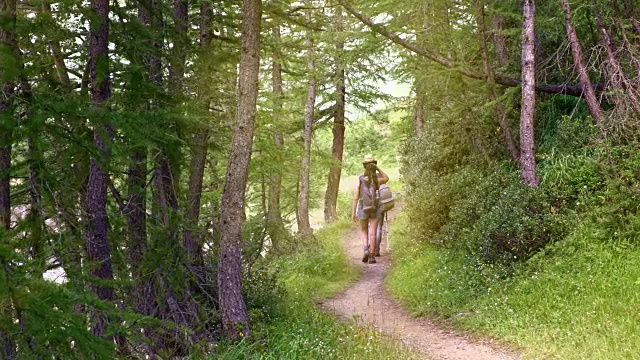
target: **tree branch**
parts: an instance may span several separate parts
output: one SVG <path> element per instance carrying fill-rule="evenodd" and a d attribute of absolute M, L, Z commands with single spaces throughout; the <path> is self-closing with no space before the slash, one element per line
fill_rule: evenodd
<path fill-rule="evenodd" d="M 389 39 L 394 43 L 403 47 L 417 54 L 448 68 L 454 69 L 464 76 L 475 79 L 488 81 L 486 73 L 468 68 L 441 54 L 422 48 L 411 42 L 401 38 L 395 33 L 389 30 L 382 25 L 376 23 L 348 4 L 346 0 L 337 0 L 346 10 L 375 32 Z M 535 90 L 539 92 L 577 96 L 582 96 L 583 93 L 581 85 L 552 84 L 548 85 L 536 85 Z M 509 87 L 521 86 L 521 80 L 512 78 L 502 75 L 496 74 L 494 79 L 497 84 Z M 597 91 L 601 91 L 605 88 L 603 84 L 593 84 L 592 88 Z"/>

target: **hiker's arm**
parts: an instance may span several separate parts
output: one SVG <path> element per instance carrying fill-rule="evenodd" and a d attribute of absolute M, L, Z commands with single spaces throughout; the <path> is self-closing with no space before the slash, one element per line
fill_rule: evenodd
<path fill-rule="evenodd" d="M 380 184 L 384 184 L 388 182 L 389 180 L 389 178 L 387 174 L 380 168 L 376 166 L 378 173 L 378 183 Z"/>
<path fill-rule="evenodd" d="M 359 193 L 360 187 L 359 180 L 355 185 L 353 193 L 352 213 L 352 220 L 355 221 L 357 220 L 357 206 L 359 198 Z"/>

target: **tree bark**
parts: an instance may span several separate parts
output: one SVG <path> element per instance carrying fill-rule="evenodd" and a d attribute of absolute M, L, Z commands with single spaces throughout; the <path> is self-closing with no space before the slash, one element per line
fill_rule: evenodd
<path fill-rule="evenodd" d="M 65 93 L 69 93 L 73 90 L 71 81 L 69 75 L 68 69 L 64 61 L 64 60 L 60 44 L 57 40 L 48 39 L 47 42 L 49 46 L 51 52 L 56 66 L 56 71 L 63 90 Z M 42 11 L 47 17 L 51 17 L 51 8 L 49 0 L 42 2 Z"/>
<path fill-rule="evenodd" d="M 13 135 L 13 131 L 16 122 L 14 119 L 13 99 L 17 78 L 11 74 L 16 74 L 18 69 L 3 67 L 17 63 L 17 58 L 12 61 L 5 61 L 0 69 L 0 120 L 0 170 L 0 224 L 4 229 L 9 230 L 11 225 L 10 175 Z M 0 16 L 4 19 L 0 23 L 0 51 L 4 54 L 8 54 L 15 58 L 15 49 L 16 41 L 15 37 L 16 19 L 16 0 L 0 0 Z"/>
<path fill-rule="evenodd" d="M 610 35 L 606 28 L 601 15 L 596 6 L 595 2 L 592 1 L 593 8 L 596 16 L 596 22 L 602 36 L 602 41 L 606 51 L 610 70 L 609 80 L 613 85 L 613 87 L 620 87 L 625 90 L 632 107 L 636 113 L 640 113 L 640 102 L 633 86 L 626 76 L 623 69 L 618 60 L 615 54 L 616 52 L 616 48 Z"/>
<path fill-rule="evenodd" d="M 511 158 L 516 164 L 520 164 L 520 152 L 512 135 L 504 106 L 501 102 L 496 102 L 499 97 L 495 82 L 495 73 L 490 61 L 487 40 L 488 35 L 486 29 L 485 23 L 484 0 L 479 5 L 478 23 L 481 51 L 485 72 L 487 78 L 489 90 L 489 97 L 491 102 L 495 103 L 494 108 L 494 114 L 502 132 L 504 144 Z"/>
<path fill-rule="evenodd" d="M 304 142 L 300 174 L 300 190 L 298 194 L 298 201 L 297 218 L 298 232 L 305 238 L 312 235 L 312 231 L 309 219 L 310 174 L 311 162 L 311 145 L 313 129 L 313 123 L 315 112 L 316 85 L 315 72 L 315 56 L 313 46 L 313 41 L 309 29 L 308 31 L 307 50 L 308 64 L 307 68 L 309 76 L 308 89 L 308 93 L 304 117 L 303 142 Z M 311 11 L 307 9 L 306 14 L 307 23 L 311 23 Z"/>
<path fill-rule="evenodd" d="M 495 49 L 499 66 L 504 66 L 508 63 L 509 55 L 506 36 L 503 34 L 504 28 L 504 17 L 501 15 L 495 15 L 492 19 L 492 26 L 494 30 L 492 36 L 493 44 L 495 45 Z"/>
<path fill-rule="evenodd" d="M 11 191 L 10 180 L 13 132 L 16 122 L 14 118 L 13 100 L 16 78 L 10 74 L 16 74 L 16 68 L 5 68 L 4 66 L 14 63 L 12 60 L 0 64 L 0 113 L 0 233 L 7 233 L 11 228 Z M 16 19 L 16 0 L 0 0 L 0 48 L 0 54 L 14 54 Z M 2 329 L 0 329 L 0 358 L 13 359 L 17 356 L 16 345 L 13 337 Z M 0 306 L 0 311 L 5 318 L 14 319 L 13 305 L 9 302 Z M 5 277 L 8 270 L 8 260 L 1 256 L 2 267 L 0 271 Z"/>
<path fill-rule="evenodd" d="M 282 217 L 280 204 L 282 185 L 282 181 L 281 166 L 273 168 L 269 176 L 269 197 L 267 209 L 267 230 L 271 239 L 272 251 L 278 252 L 280 248 L 280 244 L 287 234 Z M 284 98 L 282 72 L 282 54 L 279 47 L 281 38 L 281 34 L 279 25 L 275 25 L 273 31 L 274 41 L 276 45 L 273 51 L 272 74 L 272 89 L 274 96 L 274 117 L 279 120 L 283 113 L 283 104 Z M 284 147 L 284 136 L 282 131 L 278 125 L 274 133 L 274 141 L 278 154 L 281 154 Z"/>
<path fill-rule="evenodd" d="M 346 0 L 335 0 L 353 15 L 375 32 L 387 38 L 393 42 L 415 53 L 439 64 L 447 68 L 454 69 L 463 76 L 480 80 L 487 80 L 486 73 L 470 69 L 443 55 L 421 47 L 404 39 L 368 18 L 348 4 Z M 556 94 L 564 94 L 574 96 L 582 96 L 584 91 L 583 86 L 561 85 L 548 84 L 546 85 L 535 85 L 535 91 Z M 522 85 L 522 81 L 498 74 L 495 74 L 495 83 L 509 87 L 517 87 Z M 604 90 L 604 85 L 600 84 L 593 84 L 591 89 L 600 91 Z"/>
<path fill-rule="evenodd" d="M 324 215 L 326 224 L 328 224 L 338 219 L 337 206 L 339 189 L 343 160 L 345 133 L 346 83 L 345 69 L 342 58 L 340 58 L 343 54 L 345 45 L 343 40 L 335 43 L 337 54 L 334 58 L 336 72 L 334 81 L 336 96 L 336 101 L 334 107 L 334 115 L 332 153 L 333 162 L 329 170 L 328 182 L 325 197 Z M 344 18 L 342 8 L 336 6 L 335 26 L 336 32 L 340 33 L 344 31 Z"/>
<path fill-rule="evenodd" d="M 172 95 L 181 98 L 183 89 L 182 83 L 183 83 L 185 63 L 185 50 L 188 43 L 187 37 L 188 25 L 188 0 L 173 0 L 174 20 L 175 31 L 174 32 L 172 61 L 170 61 L 169 72 L 169 88 Z"/>
<path fill-rule="evenodd" d="M 222 230 L 218 274 L 218 287 L 224 333 L 233 340 L 248 336 L 251 332 L 250 321 L 242 292 L 241 280 L 242 270 L 242 229 L 244 220 L 245 194 L 254 133 L 255 129 L 256 107 L 258 92 L 260 55 L 260 37 L 262 6 L 261 0 L 243 0 L 242 46 L 240 54 L 238 96 L 238 103 L 229 164 L 222 197 L 221 224 Z"/>
<path fill-rule="evenodd" d="M 425 120 L 424 115 L 424 108 L 426 104 L 427 100 L 427 95 L 420 79 L 415 79 L 413 83 L 413 87 L 416 94 L 413 117 L 415 122 L 416 136 L 421 138 L 424 131 L 424 124 Z"/>
<path fill-rule="evenodd" d="M 537 175 L 536 167 L 534 129 L 534 121 L 536 100 L 535 85 L 535 0 L 525 0 L 524 5 L 524 20 L 522 38 L 522 97 L 520 127 L 521 167 L 522 180 L 524 184 L 531 187 L 535 187 L 539 186 L 539 179 Z"/>
<path fill-rule="evenodd" d="M 160 216 L 165 227 L 169 241 L 178 242 L 178 230 L 175 221 L 179 208 L 178 193 L 180 170 L 175 156 L 178 151 L 174 149 L 174 154 L 170 150 L 169 145 L 161 143 L 156 168 L 156 186 Z M 168 80 L 167 87 L 175 104 L 182 102 L 185 62 L 185 51 L 188 44 L 187 40 L 188 20 L 188 0 L 173 0 L 173 12 L 174 28 L 172 41 L 173 45 L 168 68 Z M 179 131 L 169 118 L 168 132 L 178 133 Z"/>
<path fill-rule="evenodd" d="M 199 235 L 194 235 L 193 230 L 197 228 L 199 219 L 205 167 L 207 155 L 209 136 L 208 124 L 204 123 L 199 126 L 194 136 L 189 176 L 186 212 L 185 217 L 185 221 L 187 226 L 184 235 L 184 246 L 186 250 L 188 262 L 191 269 L 200 279 L 205 275 L 202 266 L 202 242 Z M 203 1 L 201 5 L 200 40 L 201 51 L 204 53 L 211 43 L 211 31 L 212 5 L 210 1 Z M 209 99 L 206 97 L 200 100 L 204 102 L 204 107 L 208 110 L 208 103 Z"/>
<path fill-rule="evenodd" d="M 578 72 L 581 86 L 583 93 L 588 105 L 591 114 L 597 124 L 601 123 L 604 116 L 601 109 L 596 95 L 588 75 L 587 69 L 584 63 L 583 56 L 583 51 L 576 32 L 571 21 L 571 9 L 567 0 L 560 0 L 565 14 L 565 26 L 574 59 L 574 63 Z"/>
<path fill-rule="evenodd" d="M 104 282 L 113 280 L 113 273 L 110 248 L 108 237 L 109 225 L 106 209 L 108 181 L 109 176 L 105 167 L 108 163 L 109 157 L 109 142 L 113 135 L 112 126 L 95 120 L 94 125 L 94 143 L 98 157 L 91 157 L 87 190 L 87 220 L 88 224 L 86 248 L 91 270 L 89 272 L 90 277 L 94 279 L 93 289 L 99 299 L 113 302 L 115 298 L 114 290 Z M 110 98 L 109 64 L 108 46 L 109 40 L 109 0 L 92 0 L 91 9 L 94 15 L 91 19 L 90 46 L 90 64 L 91 94 L 94 105 L 98 108 L 104 107 L 104 102 Z M 107 316 L 98 310 L 94 310 L 92 316 L 93 320 L 92 331 L 94 335 L 104 337 L 108 321 Z"/>

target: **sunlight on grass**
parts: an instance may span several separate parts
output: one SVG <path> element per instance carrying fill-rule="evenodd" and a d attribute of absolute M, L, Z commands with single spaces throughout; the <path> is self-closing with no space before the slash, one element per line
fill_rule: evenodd
<path fill-rule="evenodd" d="M 637 340 L 640 320 L 640 262 L 640 250 L 636 244 L 604 242 L 593 238 L 595 227 L 583 225 L 564 241 L 554 244 L 525 263 L 520 264 L 514 277 L 487 281 L 490 271 L 486 270 L 484 281 L 470 275 L 461 256 L 441 248 L 424 246 L 418 247 L 405 236 L 406 219 L 399 219 L 393 227 L 395 264 L 387 279 L 389 290 L 415 313 L 447 317 L 463 328 L 503 339 L 524 349 L 525 359 L 633 359 L 640 353 L 640 344 Z"/>
<path fill-rule="evenodd" d="M 542 262 L 543 254 L 532 260 L 522 274 L 478 303 L 477 315 L 467 321 L 468 325 L 490 329 L 500 336 L 519 343 L 530 349 L 529 353 L 535 356 L 552 354 L 562 359 L 632 359 L 640 353 L 640 344 L 637 340 L 638 326 L 640 319 L 640 293 L 638 289 L 640 282 L 640 250 L 635 245 L 604 243 L 590 238 L 589 233 L 592 229 L 586 226 L 565 241 L 550 248 L 551 255 Z"/>

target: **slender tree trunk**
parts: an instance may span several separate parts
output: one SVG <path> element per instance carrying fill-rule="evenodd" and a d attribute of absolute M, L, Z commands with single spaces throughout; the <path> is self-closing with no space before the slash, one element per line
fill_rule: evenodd
<path fill-rule="evenodd" d="M 479 5 L 479 14 L 477 19 L 478 23 L 481 51 L 485 72 L 487 76 L 490 102 L 495 103 L 494 108 L 494 114 L 502 131 L 504 144 L 511 158 L 516 164 L 520 164 L 520 152 L 512 135 L 504 106 L 501 102 L 497 103 L 499 96 L 495 81 L 495 73 L 490 61 L 487 42 L 487 33 L 485 23 L 485 12 L 484 10 L 485 4 L 483 0 Z"/>
<path fill-rule="evenodd" d="M 343 54 L 345 45 L 343 40 L 336 43 L 337 56 L 335 56 L 334 61 L 336 68 L 335 82 L 336 100 L 334 108 L 333 140 L 332 149 L 332 153 L 333 161 L 329 171 L 328 182 L 325 197 L 325 206 L 324 210 L 325 222 L 327 224 L 337 220 L 338 216 L 337 211 L 337 205 L 343 159 L 345 136 L 345 119 L 346 97 L 346 82 L 345 69 L 342 58 L 340 58 Z M 335 23 L 336 32 L 341 33 L 344 29 L 344 19 L 342 7 L 335 7 L 336 12 Z"/>
<path fill-rule="evenodd" d="M 503 32 L 504 30 L 504 17 L 501 15 L 496 15 L 492 17 L 492 27 L 493 29 L 492 38 L 496 53 L 499 66 L 504 66 L 508 63 L 509 59 L 509 54 L 507 44 L 507 39 Z"/>
<path fill-rule="evenodd" d="M 128 200 L 126 213 L 129 241 L 129 254 L 132 271 L 132 276 L 136 284 L 134 292 L 136 311 L 144 315 L 153 315 L 156 301 L 155 284 L 152 276 L 147 275 L 142 268 L 148 250 L 147 213 L 147 194 L 148 148 L 144 146 L 134 146 L 130 159 L 128 175 Z M 160 31 L 160 9 L 158 0 L 151 0 L 143 3 L 138 3 L 138 18 L 142 24 L 148 28 L 153 37 L 147 40 L 150 47 L 157 47 L 158 40 L 154 38 L 156 32 Z M 157 54 L 153 53 L 142 56 L 142 66 L 146 67 L 148 79 L 156 86 L 161 86 L 161 64 Z M 145 334 L 151 337 L 151 329 L 145 329 Z M 150 107 L 155 108 L 155 100 L 151 99 Z M 155 354 L 152 350 L 148 355 L 155 359 Z"/>
<path fill-rule="evenodd" d="M 524 5 L 524 16 L 522 48 L 522 97 L 520 127 L 521 167 L 522 175 L 522 179 L 525 185 L 536 188 L 539 184 L 539 179 L 537 175 L 536 167 L 534 129 L 534 120 L 536 100 L 535 87 L 535 0 L 525 0 Z"/>
<path fill-rule="evenodd" d="M 13 125 L 9 123 L 13 113 L 13 109 L 10 99 L 2 99 L 0 102 L 0 117 L 3 121 L 2 129 L 0 129 L 0 225 L 7 230 L 10 230 L 11 217 L 10 182 L 11 160 L 13 132 Z M 13 85 L 5 85 L 3 88 L 5 96 L 12 96 L 13 89 Z"/>
<path fill-rule="evenodd" d="M 174 149 L 172 154 L 168 145 L 162 144 L 156 167 L 156 185 L 160 215 L 167 232 L 167 238 L 171 241 L 178 242 L 178 230 L 175 222 L 179 207 L 178 192 L 180 169 L 176 160 L 178 150 Z M 185 58 L 185 52 L 187 44 L 188 16 L 188 0 L 173 0 L 174 37 L 172 38 L 173 46 L 168 71 L 168 88 L 173 100 L 178 103 L 183 99 L 183 90 Z M 177 134 L 178 130 L 176 124 L 170 124 L 167 131 Z"/>
<path fill-rule="evenodd" d="M 610 35 L 606 28 L 601 15 L 594 1 L 592 1 L 593 8 L 596 16 L 596 21 L 602 37 L 602 41 L 606 51 L 610 70 L 610 81 L 613 87 L 622 87 L 627 95 L 632 107 L 636 113 L 640 114 L 640 102 L 633 86 L 625 75 L 624 71 L 615 54 L 616 52 L 616 48 Z"/>
<path fill-rule="evenodd" d="M 69 93 L 73 90 L 71 81 L 69 77 L 69 72 L 64 60 L 63 54 L 61 48 L 59 41 L 51 39 L 48 39 L 47 41 L 56 66 L 56 71 L 58 75 L 59 80 L 65 93 Z M 42 12 L 45 16 L 50 17 L 51 15 L 51 8 L 49 0 L 42 2 Z"/>
<path fill-rule="evenodd" d="M 90 277 L 94 279 L 93 289 L 99 299 L 110 301 L 115 299 L 114 290 L 104 282 L 113 280 L 113 273 L 110 248 L 108 237 L 109 225 L 106 209 L 109 176 L 105 167 L 108 163 L 109 157 L 109 143 L 113 135 L 113 128 L 108 124 L 104 125 L 96 121 L 94 125 L 94 145 L 97 150 L 98 157 L 91 157 L 87 190 L 87 220 L 88 224 L 86 248 L 91 269 L 89 273 Z M 90 5 L 94 16 L 91 19 L 90 52 L 91 93 L 93 102 L 97 108 L 104 107 L 104 102 L 109 99 L 110 95 L 108 42 L 109 44 L 109 0 L 93 0 Z M 108 317 L 96 308 L 93 313 L 92 333 L 97 336 L 104 337 L 108 321 Z"/>
<path fill-rule="evenodd" d="M 0 128 L 0 223 L 4 229 L 9 230 L 11 219 L 10 182 L 11 159 L 13 138 L 13 132 L 15 125 L 13 101 L 17 78 L 11 74 L 16 74 L 18 69 L 7 67 L 18 63 L 15 34 L 16 24 L 16 0 L 0 0 L 0 16 L 3 21 L 0 21 L 0 52 L 5 56 L 14 57 L 0 64 L 0 105 Z"/>
<path fill-rule="evenodd" d="M 24 122 L 28 125 L 28 137 L 27 142 L 28 146 L 29 166 L 29 185 L 30 200 L 29 221 L 31 225 L 30 238 L 30 245 L 32 254 L 32 258 L 35 263 L 35 271 L 37 277 L 46 271 L 49 252 L 45 251 L 44 226 L 42 203 L 42 179 L 40 170 L 42 166 L 42 151 L 38 145 L 39 141 L 39 135 L 41 131 L 33 121 L 33 117 L 31 106 L 33 101 L 32 97 L 31 86 L 24 76 L 24 65 L 21 58 L 21 90 L 23 94 L 26 118 Z"/>
<path fill-rule="evenodd" d="M 255 129 L 256 107 L 258 93 L 260 53 L 260 36 L 262 5 L 261 0 L 243 0 L 242 45 L 240 55 L 238 97 L 238 103 L 230 159 L 222 198 L 221 221 L 222 231 L 218 273 L 218 282 L 220 306 L 224 331 L 231 338 L 238 339 L 250 335 L 250 322 L 242 291 L 241 281 L 242 267 L 242 229 L 244 220 L 245 194 L 254 133 Z"/>
<path fill-rule="evenodd" d="M 267 230 L 271 239 L 272 251 L 278 252 L 280 248 L 280 243 L 287 235 L 281 213 L 280 199 L 281 199 L 282 180 L 281 167 L 274 167 L 269 175 L 269 197 L 267 209 Z M 282 72 L 282 54 L 279 48 L 281 36 L 279 25 L 275 25 L 273 31 L 274 41 L 276 45 L 273 52 L 272 74 L 272 90 L 275 98 L 273 111 L 276 119 L 280 119 L 283 114 L 283 104 L 284 98 Z M 284 136 L 278 125 L 273 136 L 278 155 L 280 155 L 284 146 Z"/>
<path fill-rule="evenodd" d="M 187 37 L 188 25 L 188 0 L 173 0 L 173 4 L 175 27 L 175 33 L 172 58 L 169 68 L 169 88 L 173 96 L 181 98 L 183 89 L 182 85 L 184 76 L 185 66 L 185 50 L 188 43 Z"/>
<path fill-rule="evenodd" d="M 11 191 L 10 180 L 13 131 L 15 124 L 13 102 L 16 79 L 9 74 L 15 73 L 16 69 L 4 67 L 13 63 L 12 61 L 0 62 L 0 195 L 0 233 L 4 233 L 3 239 L 11 228 Z M 0 48 L 0 54 L 13 54 L 13 44 L 15 44 L 16 12 L 16 0 L 0 0 Z M 12 359 L 16 358 L 16 344 L 11 335 L 0 328 L 0 358 Z M 0 308 L 3 318 L 14 319 L 14 313 L 12 303 L 4 303 Z M 8 260 L 0 255 L 1 268 L 0 273 L 3 277 L 7 277 Z"/>
<path fill-rule="evenodd" d="M 571 9 L 567 0 L 560 0 L 565 14 L 565 23 L 567 35 L 571 47 L 575 65 L 579 75 L 581 87 L 589 108 L 591 114 L 597 124 L 601 123 L 604 116 L 601 109 L 596 95 L 588 75 L 587 69 L 584 63 L 583 56 L 583 51 L 576 32 L 571 21 Z"/>
<path fill-rule="evenodd" d="M 414 83 L 415 98 L 414 101 L 414 118 L 416 137 L 421 138 L 424 130 L 425 118 L 426 93 L 421 81 L 415 78 Z"/>
<path fill-rule="evenodd" d="M 187 227 L 184 233 L 184 246 L 187 252 L 188 262 L 192 271 L 196 273 L 198 280 L 202 279 L 205 275 L 202 266 L 202 241 L 198 235 L 194 235 L 192 230 L 197 228 L 199 219 L 205 167 L 207 155 L 209 136 L 208 124 L 204 123 L 198 128 L 194 137 L 188 186 L 187 205 L 185 220 Z M 200 44 L 203 55 L 210 45 L 212 37 L 211 31 L 212 5 L 210 1 L 203 1 L 201 5 L 200 38 Z M 208 108 L 209 96 L 204 96 L 202 100 L 207 110 Z"/>
<path fill-rule="evenodd" d="M 297 216 L 298 232 L 304 237 L 311 236 L 312 232 L 309 219 L 310 174 L 311 162 L 311 145 L 313 129 L 313 123 L 315 112 L 315 106 L 316 90 L 317 86 L 315 76 L 315 56 L 313 48 L 313 42 L 309 29 L 307 50 L 308 58 L 308 65 L 307 69 L 309 74 L 308 94 L 305 111 L 304 120 L 303 140 L 304 142 L 301 168 L 300 173 L 300 190 L 298 196 L 298 203 Z M 311 23 L 311 11 L 306 9 L 306 14 L 307 22 Z"/>

